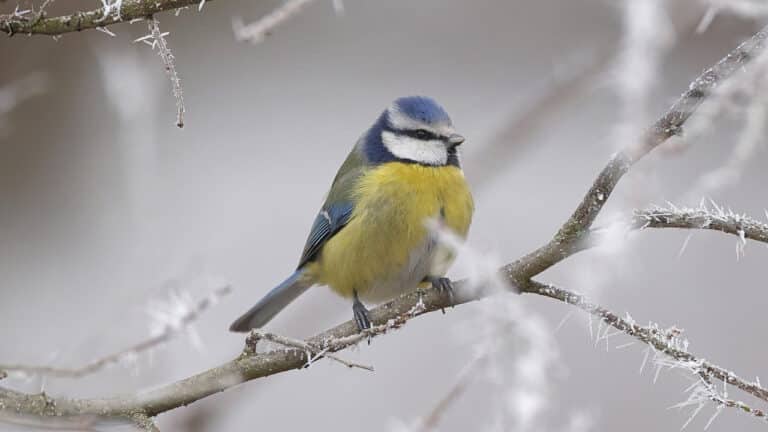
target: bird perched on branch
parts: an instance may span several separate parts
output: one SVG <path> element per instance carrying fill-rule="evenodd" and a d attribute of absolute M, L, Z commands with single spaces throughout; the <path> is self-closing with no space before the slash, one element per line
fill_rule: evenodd
<path fill-rule="evenodd" d="M 379 302 L 391 299 L 401 293 L 428 284 L 451 295 L 450 279 L 443 277 L 454 258 L 453 251 L 438 242 L 435 234 L 425 224 L 432 219 L 462 237 L 466 237 L 473 213 L 473 200 L 460 165 L 458 146 L 464 142 L 464 137 L 456 133 L 449 116 L 439 104 L 427 97 L 412 96 L 396 99 L 360 138 L 338 171 L 325 201 L 313 224 L 296 271 L 232 324 L 229 330 L 242 332 L 261 327 L 311 286 L 318 284 L 327 285 L 338 294 L 351 299 L 354 318 L 360 331 L 372 327 L 368 311 L 361 301 Z"/>

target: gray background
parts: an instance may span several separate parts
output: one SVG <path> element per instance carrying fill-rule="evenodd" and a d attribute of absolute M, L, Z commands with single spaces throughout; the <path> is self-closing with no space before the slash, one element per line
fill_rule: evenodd
<path fill-rule="evenodd" d="M 0 38 L 0 86 L 38 70 L 48 75 L 48 91 L 21 104 L 3 118 L 0 151 L 0 361 L 73 366 L 121 348 L 149 335 L 151 303 L 180 288 L 197 300 L 225 281 L 236 290 L 194 324 L 201 346 L 184 336 L 136 360 L 81 380 L 14 379 L 7 382 L 20 389 L 78 396 L 111 395 L 171 382 L 234 357 L 242 347 L 242 336 L 225 332 L 230 322 L 293 269 L 311 222 L 334 172 L 356 139 L 394 97 L 414 93 L 431 95 L 443 103 L 465 137 L 465 171 L 471 185 L 476 175 L 486 180 L 474 188 L 477 210 L 470 237 L 471 248 L 506 262 L 545 242 L 573 208 L 617 144 L 613 139 L 620 104 L 611 72 L 600 75 L 574 99 L 550 113 L 524 142 L 498 143 L 492 138 L 549 84 L 548 77 L 585 57 L 618 47 L 623 34 L 620 7 L 612 1 L 346 1 L 346 15 L 337 17 L 329 1 L 317 2 L 258 46 L 234 42 L 230 22 L 233 15 L 255 20 L 278 2 L 219 1 L 208 3 L 201 14 L 193 10 L 159 16 L 183 82 L 188 124 L 182 131 L 174 127 L 174 102 L 159 59 L 147 46 L 130 42 L 147 33 L 144 23 L 115 25 L 116 39 L 95 31 L 67 35 L 57 42 L 45 37 Z M 416 319 L 402 330 L 344 354 L 348 358 L 376 366 L 374 375 L 322 361 L 306 371 L 291 372 L 249 383 L 160 417 L 160 428 L 171 431 L 310 430 L 399 430 L 429 412 L 472 356 L 474 327 L 483 302 Z M 768 300 L 763 284 L 765 245 L 747 244 L 746 256 L 736 261 L 735 238 L 711 232 L 695 233 L 682 257 L 676 257 L 687 232 L 647 231 L 629 238 L 619 254 L 588 252 L 566 262 L 542 277 L 575 290 L 592 292 L 600 302 L 643 323 L 650 321 L 685 328 L 693 351 L 750 379 L 765 372 L 764 313 Z M 589 430 L 679 430 L 690 412 L 667 408 L 684 400 L 690 380 L 680 371 L 662 371 L 655 385 L 652 367 L 640 374 L 642 347 L 614 348 L 631 340 L 619 335 L 596 347 L 584 317 L 576 313 L 555 331 L 570 309 L 548 299 L 506 296 L 525 311 L 519 319 L 541 319 L 559 351 L 546 381 L 545 405 L 533 430 L 567 430 L 574 417 L 585 419 Z M 695 2 L 675 2 L 670 18 L 677 35 L 647 96 L 651 115 L 661 112 L 699 72 L 757 29 L 752 20 L 722 13 L 703 35 L 692 31 L 705 9 Z M 683 199 L 697 176 L 721 164 L 738 138 L 739 119 L 716 122 L 715 131 L 697 139 L 682 154 L 653 154 L 624 182 L 609 209 L 617 211 Z M 506 390 L 480 376 L 444 416 L 439 430 L 516 430 L 495 420 Z M 276 319 L 273 330 L 295 336 L 307 336 L 350 316 L 347 303 L 318 287 Z M 738 185 L 711 194 L 716 201 L 756 216 L 764 215 L 766 174 L 764 151 L 757 151 Z M 765 424 L 728 408 L 710 425 L 710 431 L 761 430 Z M 488 175 L 486 162 L 509 145 L 517 156 Z M 714 409 L 708 405 L 688 428 L 702 430 Z M 512 365 L 519 349 L 513 344 L 496 363 Z M 469 266 L 464 258 L 451 273 L 459 278 Z M 78 3 L 60 2 L 53 11 L 66 11 Z M 731 396 L 760 404 L 733 390 Z"/>

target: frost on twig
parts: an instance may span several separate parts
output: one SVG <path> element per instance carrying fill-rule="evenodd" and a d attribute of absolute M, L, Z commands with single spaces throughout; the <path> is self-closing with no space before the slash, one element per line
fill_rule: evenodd
<path fill-rule="evenodd" d="M 180 80 L 174 64 L 174 57 L 166 42 L 165 37 L 168 33 L 161 33 L 158 20 L 153 15 L 148 21 L 148 25 L 152 39 L 152 48 L 158 47 L 158 55 L 161 57 L 163 65 L 172 85 L 173 94 L 176 100 L 177 112 L 176 124 L 179 128 L 183 128 L 184 124 L 184 118 L 185 108 L 183 98 L 183 93 Z M 142 38 L 137 39 L 137 41 L 141 40 Z"/>
<path fill-rule="evenodd" d="M 122 20 L 121 12 L 123 0 L 101 0 L 103 9 L 103 13 L 101 18 L 98 20 L 102 21 L 108 17 L 112 14 L 116 16 L 118 20 Z"/>
<path fill-rule="evenodd" d="M 236 41 L 247 42 L 254 44 L 261 43 L 268 36 L 279 26 L 298 14 L 308 5 L 315 0 L 289 0 L 268 14 L 256 21 L 247 25 L 243 23 L 241 19 L 237 18 L 233 20 L 233 30 Z"/>
<path fill-rule="evenodd" d="M 11 365 L 0 365 L 0 370 L 11 374 L 30 375 L 41 375 L 60 378 L 78 378 L 98 372 L 106 367 L 126 361 L 135 359 L 139 354 L 168 342 L 174 337 L 182 332 L 198 319 L 201 314 L 219 302 L 222 297 L 230 293 L 232 289 L 228 284 L 215 290 L 209 295 L 195 304 L 181 297 L 176 296 L 172 302 L 174 306 L 174 313 L 160 314 L 156 307 L 154 315 L 159 325 L 152 332 L 152 337 L 121 350 L 90 362 L 78 368 L 63 368 L 43 366 Z"/>
<path fill-rule="evenodd" d="M 199 0 L 101 0 L 101 5 L 95 9 L 77 11 L 69 15 L 47 17 L 43 12 L 44 7 L 39 8 L 40 13 L 29 13 L 35 11 L 16 11 L 10 14 L 0 14 L 0 31 L 10 36 L 17 34 L 36 35 L 49 35 L 55 38 L 65 33 L 76 32 L 103 27 L 122 22 L 134 22 L 164 11 L 177 10 L 196 4 L 200 7 L 203 3 Z M 43 4 L 47 4 L 50 0 L 46 0 Z"/>
<path fill-rule="evenodd" d="M 672 406 L 671 408 L 682 408 L 691 407 L 693 408 L 689 417 L 683 425 L 682 429 L 686 428 L 709 402 L 715 405 L 715 411 L 708 420 L 704 428 L 707 430 L 725 407 L 736 408 L 755 417 L 768 421 L 765 410 L 752 407 L 741 401 L 734 400 L 729 398 L 725 389 L 721 393 L 712 381 L 712 377 L 706 372 L 700 370 L 696 364 L 687 364 L 686 363 L 669 366 L 687 369 L 696 376 L 696 381 L 686 389 L 688 396 L 686 400 Z"/>
<path fill-rule="evenodd" d="M 744 214 L 736 213 L 729 208 L 721 207 L 711 200 L 709 207 L 703 200 L 700 205 L 694 208 L 678 207 L 670 203 L 666 207 L 657 206 L 643 210 L 634 211 L 632 226 L 637 229 L 656 228 L 706 229 L 719 231 L 739 236 L 739 244 L 743 246 L 747 239 L 768 243 L 768 224 L 759 221 Z"/>
<path fill-rule="evenodd" d="M 142 431 L 147 432 L 160 432 L 160 430 L 152 419 L 148 416 L 142 413 L 136 413 L 131 418 L 132 422 Z"/>
<path fill-rule="evenodd" d="M 604 323 L 647 344 L 650 351 L 654 352 L 654 362 L 657 367 L 657 375 L 662 367 L 666 367 L 686 370 L 710 383 L 715 379 L 721 381 L 724 386 L 730 385 L 750 394 L 764 402 L 768 402 L 768 389 L 763 388 L 759 381 L 751 382 L 741 378 L 731 371 L 694 355 L 688 350 L 689 344 L 688 340 L 682 336 L 682 331 L 675 326 L 664 329 L 656 324 L 652 323 L 647 326 L 638 325 L 631 317 L 622 318 L 609 310 L 591 302 L 583 296 L 554 286 L 531 281 L 530 292 L 556 299 L 572 305 L 599 318 Z M 753 409 L 743 403 L 727 399 L 727 395 L 717 400 L 711 397 L 707 398 L 723 406 L 737 408 L 758 417 L 765 417 L 764 411 Z"/>
<path fill-rule="evenodd" d="M 258 330 L 253 330 L 247 340 L 251 341 L 251 345 L 255 345 L 254 341 L 263 340 L 269 341 L 285 347 L 303 350 L 307 352 L 307 368 L 316 361 L 324 357 L 328 358 L 350 368 L 357 368 L 367 370 L 373 373 L 374 369 L 373 366 L 366 365 L 350 362 L 328 352 L 328 348 L 317 348 L 304 341 L 290 338 L 272 333 L 263 332 Z"/>

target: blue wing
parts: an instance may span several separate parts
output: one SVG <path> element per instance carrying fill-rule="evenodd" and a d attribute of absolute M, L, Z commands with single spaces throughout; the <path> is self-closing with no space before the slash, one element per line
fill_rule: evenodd
<path fill-rule="evenodd" d="M 298 267 L 300 268 L 310 261 L 314 260 L 324 244 L 329 239 L 348 223 L 353 209 L 352 203 L 346 202 L 340 202 L 324 206 L 317 216 L 314 222 L 302 254 Z"/>

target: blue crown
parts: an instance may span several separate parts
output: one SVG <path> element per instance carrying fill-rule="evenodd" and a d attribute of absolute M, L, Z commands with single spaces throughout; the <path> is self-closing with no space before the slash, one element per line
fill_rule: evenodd
<path fill-rule="evenodd" d="M 399 98 L 394 101 L 394 106 L 401 112 L 409 117 L 428 124 L 435 124 L 444 123 L 451 124 L 451 120 L 444 108 L 431 98 L 422 96 L 408 96 Z"/>

